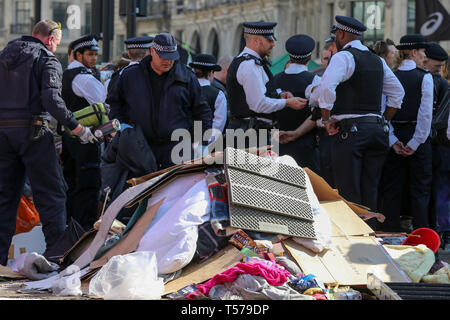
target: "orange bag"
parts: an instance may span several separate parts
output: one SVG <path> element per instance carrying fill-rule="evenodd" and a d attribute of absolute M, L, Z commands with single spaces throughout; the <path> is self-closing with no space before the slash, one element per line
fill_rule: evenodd
<path fill-rule="evenodd" d="M 16 225 L 16 230 L 15 234 L 23 233 L 28 232 L 34 228 L 40 221 L 39 215 L 31 199 L 27 199 L 23 194 L 21 198 L 17 214 Z"/>

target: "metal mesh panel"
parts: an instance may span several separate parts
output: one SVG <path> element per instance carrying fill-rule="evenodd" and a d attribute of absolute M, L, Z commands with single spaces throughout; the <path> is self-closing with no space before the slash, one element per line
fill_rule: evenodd
<path fill-rule="evenodd" d="M 272 192 L 284 197 L 289 197 L 302 200 L 302 201 L 309 202 L 308 196 L 306 190 L 302 188 L 281 182 L 277 180 L 268 179 L 255 174 L 237 170 L 236 169 L 228 168 L 227 171 L 230 183 L 234 185 L 239 185 L 243 186 L 252 187 L 269 192 Z"/>
<path fill-rule="evenodd" d="M 273 161 L 238 149 L 228 148 L 225 151 L 225 168 L 231 167 L 250 172 L 286 183 L 298 186 L 306 189 L 306 173 L 302 168 L 291 166 Z"/>
<path fill-rule="evenodd" d="M 265 232 L 279 234 L 283 234 L 291 236 L 315 239 L 316 237 L 313 225 L 313 223 L 302 220 L 280 215 L 270 213 L 254 209 L 234 205 L 230 205 L 230 223 L 232 227 L 260 232 Z"/>

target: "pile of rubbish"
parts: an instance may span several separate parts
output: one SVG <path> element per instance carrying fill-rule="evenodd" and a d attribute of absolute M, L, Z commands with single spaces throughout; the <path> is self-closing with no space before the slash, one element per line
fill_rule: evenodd
<path fill-rule="evenodd" d="M 382 222 L 385 217 L 362 206 L 346 201 L 319 176 L 307 168 L 300 168 L 290 156 L 279 157 L 268 150 L 258 150 L 252 153 L 227 147 L 224 153 L 217 153 L 127 181 L 131 186 L 110 203 L 93 229 L 77 236 L 68 249 L 53 262 L 34 252 L 23 253 L 6 268 L 0 269 L 0 278 L 34 280 L 22 283 L 21 292 L 47 291 L 56 296 L 82 296 L 94 299 L 239 300 L 314 300 L 441 299 L 450 299 L 450 265 L 435 258 L 436 250 L 421 230 L 411 234 L 382 234 L 374 232 L 364 220 L 377 219 Z M 136 208 L 126 225 L 116 219 L 123 208 Z"/>

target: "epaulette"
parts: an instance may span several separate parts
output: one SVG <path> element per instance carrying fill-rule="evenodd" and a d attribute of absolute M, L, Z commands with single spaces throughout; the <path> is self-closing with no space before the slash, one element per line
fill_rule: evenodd
<path fill-rule="evenodd" d="M 92 70 L 91 70 L 88 68 L 85 67 L 81 69 L 79 73 L 80 74 L 93 74 Z"/>
<path fill-rule="evenodd" d="M 243 53 L 242 56 L 243 58 L 244 56 L 245 60 L 249 60 L 253 59 L 255 62 L 255 64 L 262 66 L 263 64 L 262 60 L 259 58 L 254 56 L 247 53 Z"/>

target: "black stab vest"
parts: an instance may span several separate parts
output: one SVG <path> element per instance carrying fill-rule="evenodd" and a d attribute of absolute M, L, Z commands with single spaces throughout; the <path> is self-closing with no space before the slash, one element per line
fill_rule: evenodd
<path fill-rule="evenodd" d="M 397 76 L 405 91 L 405 95 L 402 102 L 401 109 L 396 112 L 392 120 L 397 121 L 416 121 L 418 112 L 420 106 L 422 95 L 422 85 L 423 79 L 427 71 L 419 68 L 416 68 L 408 71 L 404 71 L 398 70 L 393 73 Z"/>
<path fill-rule="evenodd" d="M 284 91 L 290 91 L 295 96 L 305 98 L 305 90 L 313 81 L 315 75 L 307 71 L 296 74 L 287 74 L 282 72 L 274 76 L 273 82 L 275 87 L 282 89 Z M 290 108 L 284 108 L 277 112 L 277 118 L 280 131 L 281 130 L 294 130 L 306 120 L 311 114 L 311 110 L 308 106 L 300 110 L 294 110 Z"/>
<path fill-rule="evenodd" d="M 72 89 L 72 83 L 74 78 L 79 74 L 92 74 L 92 71 L 85 67 L 79 67 L 77 68 L 69 69 L 65 70 L 63 74 L 62 85 L 62 97 L 67 107 L 70 111 L 74 112 L 89 106 L 88 101 L 83 97 L 81 97 L 75 94 Z"/>
<path fill-rule="evenodd" d="M 215 102 L 219 93 L 220 90 L 217 88 L 210 85 L 206 85 L 208 86 L 201 86 L 202 95 L 205 97 L 211 109 L 214 116 L 215 108 Z"/>
<path fill-rule="evenodd" d="M 232 117 L 240 119 L 250 117 L 256 117 L 274 120 L 276 116 L 276 113 L 257 113 L 251 110 L 250 109 L 246 101 L 246 97 L 244 89 L 238 82 L 236 77 L 239 66 L 243 61 L 253 59 L 257 65 L 262 65 L 270 80 L 266 84 L 266 88 L 267 90 L 266 95 L 269 93 L 272 86 L 273 76 L 268 68 L 261 59 L 245 53 L 239 57 L 235 57 L 229 67 L 227 74 L 227 94 L 230 104 L 230 112 Z"/>
<path fill-rule="evenodd" d="M 384 74 L 382 61 L 378 56 L 369 51 L 364 51 L 351 47 L 344 49 L 353 55 L 355 62 L 355 70 L 352 76 L 346 81 L 339 84 L 336 89 L 336 99 L 331 114 L 337 115 L 346 114 L 380 114 Z"/>

